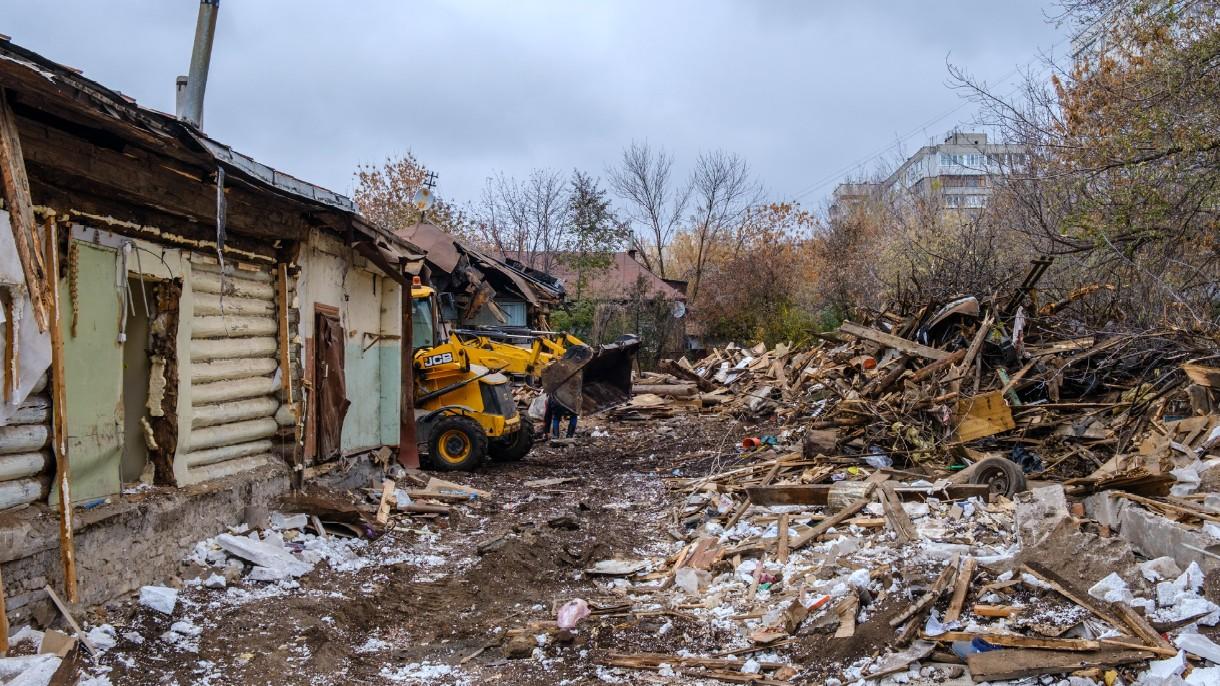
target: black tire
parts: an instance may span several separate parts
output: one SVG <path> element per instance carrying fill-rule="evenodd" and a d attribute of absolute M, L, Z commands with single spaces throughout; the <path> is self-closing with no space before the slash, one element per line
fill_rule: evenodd
<path fill-rule="evenodd" d="M 428 442 L 429 462 L 433 468 L 444 471 L 472 471 L 482 463 L 487 454 L 488 441 L 484 429 L 475 420 L 459 415 L 448 415 L 436 421 L 432 428 Z"/>
<path fill-rule="evenodd" d="M 523 417 L 519 429 L 507 438 L 491 442 L 490 455 L 493 460 L 502 461 L 518 461 L 524 458 L 532 448 L 535 438 L 531 423 L 528 419 Z"/>
<path fill-rule="evenodd" d="M 993 495 L 1001 495 L 1010 498 L 1017 493 L 1026 490 L 1026 480 L 1021 467 L 1014 462 L 1004 457 L 988 457 L 971 467 L 972 471 L 969 482 L 975 484 L 988 484 Z"/>

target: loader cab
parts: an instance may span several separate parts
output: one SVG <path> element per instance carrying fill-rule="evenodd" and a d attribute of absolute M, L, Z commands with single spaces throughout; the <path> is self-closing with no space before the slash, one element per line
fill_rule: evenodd
<path fill-rule="evenodd" d="M 412 324 L 412 349 L 419 350 L 435 347 L 438 343 L 434 297 L 435 290 L 425 286 L 413 285 L 411 289 Z"/>

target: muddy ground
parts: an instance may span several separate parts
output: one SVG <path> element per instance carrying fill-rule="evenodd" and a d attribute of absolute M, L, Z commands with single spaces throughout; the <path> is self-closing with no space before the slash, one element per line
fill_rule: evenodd
<path fill-rule="evenodd" d="M 294 584 L 241 581 L 226 589 L 184 588 L 172 618 L 130 602 L 117 604 L 95 619 L 114 625 L 119 642 L 83 673 L 108 677 L 113 684 L 572 684 L 656 682 L 649 671 L 608 673 L 598 662 L 609 652 L 714 653 L 730 640 L 725 630 L 677 612 L 639 616 L 625 608 L 585 619 L 570 644 L 551 640 L 540 646 L 529 623 L 555 620 L 555 607 L 578 596 L 596 607 L 611 608 L 624 602 L 604 578 L 586 576 L 582 570 L 597 560 L 664 555 L 673 550 L 672 497 L 662 483 L 663 476 L 704 474 L 734 465 L 742 427 L 727 419 L 690 417 L 659 422 L 612 424 L 608 436 L 583 436 L 578 446 L 538 448 L 519 464 L 490 464 L 478 473 L 453 475 L 454 480 L 493 492 L 493 497 L 454 509 L 455 515 L 430 520 L 402 518 L 394 530 L 357 552 L 371 563 L 355 571 L 337 571 L 323 564 Z M 506 633 L 523 630 L 532 646 L 524 659 L 506 658 Z M 523 482 L 553 477 L 574 479 L 551 488 L 529 488 Z M 169 631 L 174 622 L 184 620 L 202 630 L 197 636 Z M 792 655 L 817 653 L 817 646 L 794 645 Z"/>

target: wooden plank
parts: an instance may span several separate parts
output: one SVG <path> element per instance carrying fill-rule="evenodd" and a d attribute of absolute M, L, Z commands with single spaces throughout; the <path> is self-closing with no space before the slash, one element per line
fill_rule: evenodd
<path fill-rule="evenodd" d="M 400 397 L 399 440 L 397 460 L 402 467 L 409 469 L 418 469 L 420 465 L 417 430 L 415 415 L 413 356 L 413 300 L 411 295 L 412 285 L 405 285 L 401 288 L 400 307 L 401 335 L 400 360 Z M 400 258 L 400 265 L 405 284 L 413 284 L 414 277 L 408 273 L 406 258 Z"/>
<path fill-rule="evenodd" d="M 95 659 L 98 655 L 97 649 L 88 638 L 87 635 L 81 628 L 71 613 L 68 607 L 49 585 L 45 585 L 44 590 L 52 601 L 63 615 L 66 621 L 73 630 L 75 636 L 90 652 Z"/>
<path fill-rule="evenodd" d="M 393 497 L 394 499 L 395 482 L 392 478 L 383 480 L 381 496 L 379 505 L 375 519 L 377 523 L 384 524 L 388 522 Z"/>
<path fill-rule="evenodd" d="M 781 514 L 778 523 L 777 563 L 786 564 L 789 556 L 789 526 L 790 514 L 785 512 Z"/>
<path fill-rule="evenodd" d="M 900 544 L 909 543 L 917 538 L 918 534 L 914 524 L 910 517 L 906 512 L 892 484 L 882 482 L 879 486 L 886 519 L 890 529 L 894 531 Z"/>
<path fill-rule="evenodd" d="M 717 390 L 718 386 L 712 382 L 700 376 L 692 370 L 685 367 L 671 359 L 665 359 L 660 361 L 659 368 L 661 371 L 665 372 L 684 380 L 694 382 L 701 391 L 706 392 L 712 392 Z"/>
<path fill-rule="evenodd" d="M 6 597 L 3 580 L 2 568 L 0 568 L 0 657 L 6 656 L 9 649 L 9 625 L 7 615 Z"/>
<path fill-rule="evenodd" d="M 839 623 L 834 634 L 834 638 L 844 638 L 854 636 L 856 628 L 856 623 L 859 604 L 859 596 L 853 592 L 844 597 L 835 608 L 835 610 Z"/>
<path fill-rule="evenodd" d="M 758 506 L 789 505 L 803 505 L 826 506 L 831 484 L 788 484 L 772 486 L 750 486 L 745 489 L 751 504 Z M 951 484 L 944 489 L 929 494 L 926 488 L 895 486 L 894 491 L 901 501 L 921 501 L 929 497 L 945 498 L 958 500 L 976 497 L 986 498 L 989 493 L 989 486 L 985 484 Z"/>
<path fill-rule="evenodd" d="M 1150 646 L 1157 646 L 1163 649 L 1173 650 L 1173 646 L 1158 632 L 1149 624 L 1145 617 L 1137 612 L 1129 605 L 1121 601 L 1118 601 L 1110 604 L 1109 608 L 1143 641 Z"/>
<path fill-rule="evenodd" d="M 889 620 L 890 626 L 896 627 L 911 618 L 917 624 L 919 616 L 936 602 L 953 581 L 959 560 L 958 555 L 954 555 L 950 561 L 942 570 L 935 581 L 923 595 L 903 612 Z"/>
<path fill-rule="evenodd" d="M 922 381 L 935 375 L 961 361 L 967 352 L 963 349 L 959 349 L 948 356 L 927 365 L 914 372 L 906 381 L 907 384 L 913 384 Z"/>
<path fill-rule="evenodd" d="M 1205 520 L 1220 523 L 1220 516 L 1208 513 L 1200 507 L 1190 507 L 1175 503 L 1162 501 L 1137 495 L 1127 492 L 1116 492 L 1116 496 L 1128 499 L 1149 507 L 1172 511 Z"/>
<path fill-rule="evenodd" d="M 814 485 L 788 485 L 766 486 L 752 486 L 745 489 L 751 503 L 760 506 L 785 505 L 810 505 L 823 506 L 827 505 L 830 485 L 818 484 Z"/>
<path fill-rule="evenodd" d="M 956 440 L 966 442 L 993 435 L 1014 429 L 1016 425 L 1010 408 L 1004 399 L 1002 391 L 995 391 L 972 397 L 963 398 L 958 401 L 956 416 L 960 418 L 956 430 Z"/>
<path fill-rule="evenodd" d="M 447 492 L 461 494 L 465 494 L 482 499 L 486 500 L 491 498 L 492 493 L 488 491 L 433 477 L 430 477 L 425 487 L 426 490 L 433 492 Z"/>
<path fill-rule="evenodd" d="M 292 482 L 297 489 L 302 488 L 304 477 L 304 465 L 299 448 L 300 418 L 293 394 L 293 384 L 291 358 L 291 329 L 289 321 L 289 313 L 290 305 L 288 295 L 287 264 L 281 261 L 277 266 L 277 290 L 278 352 L 281 382 L 281 402 L 291 409 L 294 420 L 294 437 L 291 458 L 293 473 Z"/>
<path fill-rule="evenodd" d="M 70 473 L 68 447 L 67 405 L 64 346 L 59 304 L 58 272 L 57 225 L 52 218 L 46 222 L 46 262 L 50 269 L 49 290 L 50 309 L 49 320 L 52 354 L 51 369 L 52 419 L 52 432 L 59 500 L 58 504 L 60 532 L 61 562 L 64 572 L 65 594 L 70 602 L 77 602 L 78 598 L 74 540 L 73 511 L 71 503 Z"/>
<path fill-rule="evenodd" d="M 37 227 L 16 120 L 2 89 L 0 89 L 0 188 L 9 216 L 16 249 L 24 274 L 38 331 L 46 332 L 50 317 L 47 288 L 49 279 L 48 272 L 37 234 Z"/>
<path fill-rule="evenodd" d="M 790 549 L 798 549 L 826 533 L 829 529 L 833 528 L 849 518 L 869 504 L 872 500 L 870 487 L 865 496 L 854 501 L 832 516 L 798 536 L 790 545 Z"/>
<path fill-rule="evenodd" d="M 1018 605 L 1004 605 L 982 604 L 977 604 L 972 607 L 972 612 L 975 616 L 994 618 L 1005 618 L 1013 616 L 1022 612 L 1024 608 Z"/>
<path fill-rule="evenodd" d="M 1127 624 L 1107 608 L 1086 594 L 1076 589 L 1067 581 L 1055 573 L 1036 562 L 1030 562 L 1022 566 L 1023 570 L 1028 572 L 1050 586 L 1067 599 L 1088 610 L 1117 629 L 1122 629 Z"/>
<path fill-rule="evenodd" d="M 977 565 L 977 560 L 973 557 L 966 557 L 963 561 L 957 577 L 951 601 L 944 618 L 946 623 L 958 620 L 961 614 L 973 575 Z"/>
<path fill-rule="evenodd" d="M 3 365 L 3 393 L 2 398 L 4 403 L 12 403 L 17 381 L 16 328 L 13 324 L 16 317 L 15 303 L 9 298 L 5 298 L 0 303 L 3 307 L 5 343 Z"/>
<path fill-rule="evenodd" d="M 867 327 L 862 326 L 846 320 L 840 327 L 840 331 L 857 337 L 876 342 L 904 353 L 915 355 L 934 360 L 939 360 L 949 357 L 951 353 L 933 348 L 887 333 Z"/>
<path fill-rule="evenodd" d="M 1013 634 L 957 631 L 951 631 L 927 638 L 939 642 L 970 641 L 977 637 L 995 646 L 1044 650 L 1053 650 L 1073 652 L 1084 652 L 1101 650 L 1104 646 L 1100 641 L 1083 639 L 1035 637 Z"/>
<path fill-rule="evenodd" d="M 1220 388 L 1220 368 L 1206 366 L 1195 364 L 1183 364 L 1181 367 L 1191 381 L 1196 384 L 1210 388 Z"/>
<path fill-rule="evenodd" d="M 310 521 L 317 533 L 318 538 L 325 540 L 329 538 L 327 533 L 323 524 L 317 515 L 310 515 Z"/>
<path fill-rule="evenodd" d="M 1009 680 L 1046 674 L 1064 674 L 1086 669 L 1118 666 L 1146 660 L 1155 657 L 1153 653 L 1145 651 L 1117 650 L 1105 650 L 1089 653 L 1062 651 L 1005 649 L 971 654 L 967 658 L 967 664 L 974 682 Z"/>

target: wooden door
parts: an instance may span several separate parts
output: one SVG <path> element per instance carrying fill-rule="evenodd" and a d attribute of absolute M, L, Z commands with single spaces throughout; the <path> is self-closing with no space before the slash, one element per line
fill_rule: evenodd
<path fill-rule="evenodd" d="M 315 369 L 317 421 L 317 456 L 320 461 L 330 459 L 341 453 L 341 437 L 343 424 L 350 402 L 346 396 L 346 384 L 344 370 L 345 351 L 343 330 L 338 317 L 320 311 L 316 318 L 315 337 Z"/>
<path fill-rule="evenodd" d="M 61 322 L 64 333 L 65 387 L 67 405 L 67 438 L 72 500 L 77 503 L 115 494 L 120 491 L 120 469 L 123 453 L 124 410 L 123 403 L 123 345 L 118 341 L 121 310 L 121 295 L 115 284 L 117 250 L 76 240 L 78 253 L 75 268 L 76 288 L 72 288 L 68 280 L 62 281 L 59 287 Z M 51 503 L 57 502 L 58 492 L 52 494 Z M 80 299 L 72 303 L 73 292 Z M 72 325 L 72 317 L 77 317 L 76 326 Z"/>

